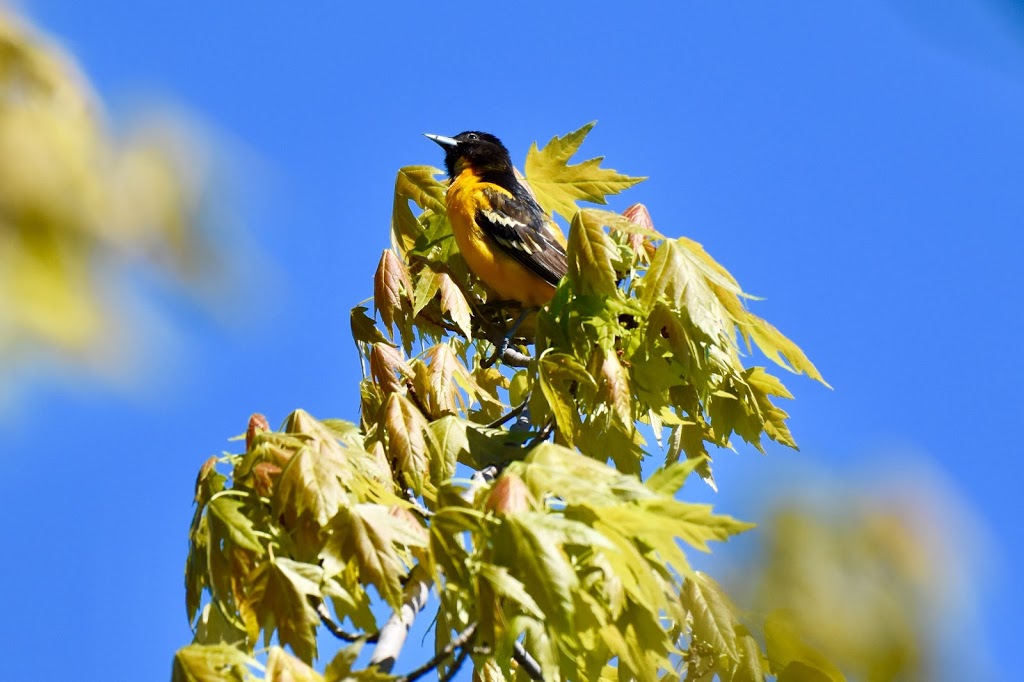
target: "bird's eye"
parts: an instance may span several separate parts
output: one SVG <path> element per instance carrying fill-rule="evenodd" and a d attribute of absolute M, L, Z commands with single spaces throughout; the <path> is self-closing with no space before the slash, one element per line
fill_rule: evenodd
<path fill-rule="evenodd" d="M 479 136 L 475 133 L 470 133 L 467 137 L 468 140 L 476 141 L 479 140 Z"/>

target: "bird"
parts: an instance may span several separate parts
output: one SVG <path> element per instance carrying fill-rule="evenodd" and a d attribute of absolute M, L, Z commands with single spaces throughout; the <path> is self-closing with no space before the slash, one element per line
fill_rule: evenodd
<path fill-rule="evenodd" d="M 450 182 L 446 195 L 447 211 L 457 245 L 471 271 L 503 299 L 517 301 L 527 308 L 539 308 L 550 301 L 559 282 L 567 273 L 566 240 L 560 228 L 538 204 L 529 190 L 517 179 L 508 150 L 495 135 L 477 131 L 465 131 L 453 137 L 425 134 L 445 150 L 445 166 Z"/>

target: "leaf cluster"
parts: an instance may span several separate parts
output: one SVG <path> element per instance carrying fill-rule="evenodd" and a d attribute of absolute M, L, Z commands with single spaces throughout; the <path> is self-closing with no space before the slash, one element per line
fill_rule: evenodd
<path fill-rule="evenodd" d="M 489 367 L 482 361 L 521 311 L 472 277 L 454 245 L 437 168 L 405 167 L 397 175 L 391 228 L 393 248 L 384 251 L 375 274 L 373 307 L 353 307 L 349 321 L 363 365 L 359 425 L 317 421 L 301 411 L 291 414 L 280 432 L 251 427 L 245 452 L 225 459 L 232 473 L 226 478 L 210 462 L 199 476 L 187 576 L 189 616 L 196 625 L 196 645 L 220 662 L 225 642 L 251 657 L 261 633 L 265 647 L 273 636 L 308 665 L 315 657 L 318 619 L 358 631 L 328 667 L 324 679 L 388 679 L 380 669 L 352 670 L 355 653 L 380 627 L 368 605 L 377 598 L 398 610 L 411 584 L 431 584 L 438 601 L 434 638 L 442 679 L 457 665 L 442 655 L 461 645 L 483 680 L 529 679 L 518 650 L 531 654 L 548 680 L 658 680 L 668 678 L 762 680 L 768 663 L 713 581 L 691 569 L 688 556 L 751 526 L 678 497 L 692 471 L 712 481 L 708 446 L 729 447 L 735 435 L 761 450 L 763 437 L 795 447 L 784 413 L 773 401 L 791 395 L 764 367 L 743 367 L 742 352 L 756 346 L 780 365 L 821 379 L 797 345 L 745 308 L 746 297 L 734 279 L 695 242 L 656 232 L 645 208 L 637 204 L 622 214 L 575 206 L 578 199 L 598 203 L 641 180 L 600 167 L 600 158 L 570 165 L 590 126 L 531 151 L 525 177 L 543 207 L 569 219 L 568 272 L 550 304 L 524 322 L 513 341 L 518 367 Z M 654 454 L 643 433 L 663 446 L 655 473 L 642 480 L 641 461 Z"/>

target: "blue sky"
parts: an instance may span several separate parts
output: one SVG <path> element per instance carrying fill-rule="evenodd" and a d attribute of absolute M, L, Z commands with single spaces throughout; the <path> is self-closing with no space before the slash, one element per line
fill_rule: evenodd
<path fill-rule="evenodd" d="M 240 176 L 249 182 L 245 217 L 274 273 L 268 278 L 253 260 L 230 323 L 218 321 L 166 295 L 180 332 L 162 347 L 141 396 L 82 381 L 26 388 L 16 416 L 0 422 L 3 449 L 0 494 L 8 514 L 0 631 L 8 679 L 165 680 L 173 650 L 188 642 L 181 581 L 194 474 L 205 457 L 232 448 L 225 438 L 242 431 L 249 413 L 261 410 L 275 424 L 297 406 L 323 417 L 356 418 L 359 369 L 347 331 L 347 309 L 371 294 L 373 269 L 386 245 L 394 175 L 400 165 L 441 162 L 438 148 L 419 134 L 481 129 L 500 135 L 520 164 L 529 144 L 599 120 L 582 150 L 621 172 L 651 177 L 612 206 L 644 201 L 662 233 L 687 235 L 703 243 L 760 301 L 753 308 L 803 346 L 836 390 L 788 377 L 797 400 L 786 406 L 802 451 L 721 456 L 718 505 L 731 512 L 729 488 L 797 462 L 862 479 L 884 477 L 889 460 L 877 454 L 903 449 L 919 453 L 949 480 L 995 541 L 995 569 L 983 603 L 982 633 L 1000 670 L 1008 671 L 1023 603 L 1013 578 L 1020 565 L 1018 428 L 1024 408 L 1014 347 L 1021 335 L 1020 231 L 1024 206 L 1024 15 L 1008 0 L 867 0 L 857 3 L 788 2 L 568 3 L 379 3 L 129 2 L 34 0 L 23 9 L 74 53 L 116 115 L 141 92 L 177 102 L 240 149 Z"/>

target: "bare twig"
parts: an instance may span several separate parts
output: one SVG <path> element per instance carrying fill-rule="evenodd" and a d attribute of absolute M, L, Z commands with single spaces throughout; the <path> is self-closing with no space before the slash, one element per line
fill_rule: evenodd
<path fill-rule="evenodd" d="M 377 641 L 379 633 L 359 635 L 353 634 L 348 632 L 343 629 L 335 622 L 326 605 L 323 601 L 317 600 L 315 607 L 322 622 L 325 626 L 333 635 L 342 640 L 348 642 L 364 641 L 373 643 Z"/>
<path fill-rule="evenodd" d="M 433 581 L 421 566 L 417 565 L 413 570 L 405 588 L 405 600 L 400 609 L 396 610 L 381 629 L 376 647 L 369 662 L 370 667 L 375 666 L 382 672 L 389 673 L 393 668 L 399 654 L 404 645 L 410 628 L 417 615 L 425 607 Z"/>
<path fill-rule="evenodd" d="M 514 645 L 513 654 L 513 658 L 520 666 L 527 675 L 533 680 L 543 682 L 543 672 L 539 664 L 523 646 L 520 642 L 516 641 Z"/>
<path fill-rule="evenodd" d="M 433 657 L 425 663 L 404 676 L 398 677 L 395 682 L 413 682 L 436 668 L 446 659 L 451 656 L 456 649 L 461 649 L 460 654 L 468 652 L 468 648 L 476 634 L 477 623 L 473 623 L 454 638 Z M 465 659 L 461 654 L 459 659 Z M 462 664 L 458 659 L 456 664 Z"/>
<path fill-rule="evenodd" d="M 530 449 L 544 441 L 549 437 L 555 426 L 554 420 L 549 420 L 531 441 L 525 445 L 525 449 Z"/>
<path fill-rule="evenodd" d="M 439 682 L 450 682 L 461 668 L 470 653 L 471 649 L 469 646 L 463 646 L 461 649 L 459 654 L 446 674 L 439 677 Z"/>
<path fill-rule="evenodd" d="M 500 427 L 508 421 L 522 413 L 527 406 L 527 400 L 524 401 L 496 420 L 488 424 L 487 423 L 487 428 L 495 429 Z"/>

